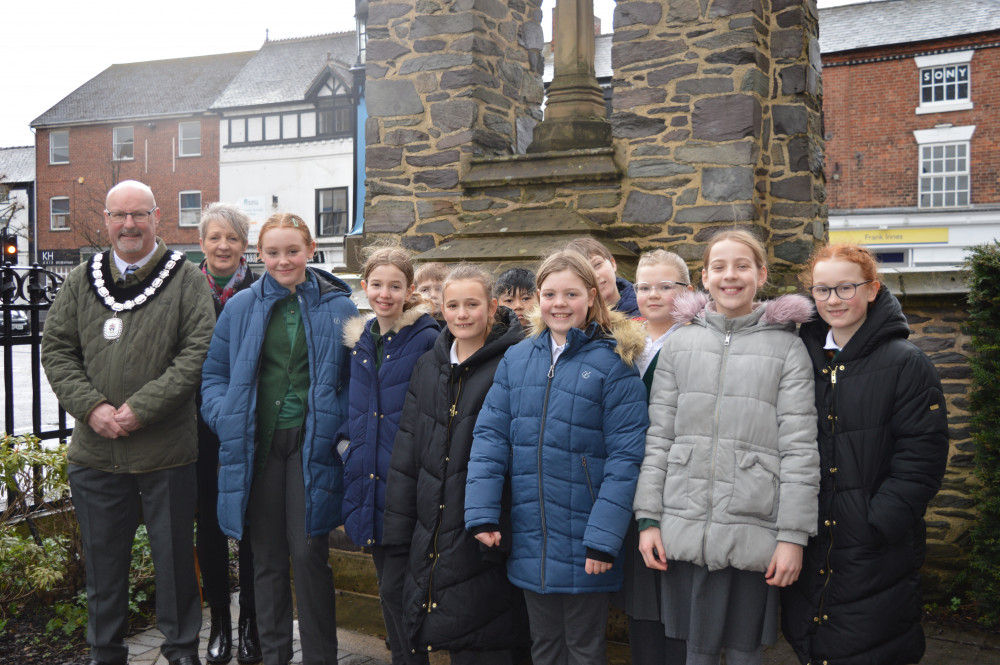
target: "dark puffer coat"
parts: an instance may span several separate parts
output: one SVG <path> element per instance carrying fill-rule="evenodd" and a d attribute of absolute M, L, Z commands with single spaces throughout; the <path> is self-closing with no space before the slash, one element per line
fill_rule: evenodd
<path fill-rule="evenodd" d="M 612 308 L 612 310 L 620 312 L 629 318 L 639 317 L 640 315 L 637 303 L 637 299 L 633 284 L 624 278 L 616 277 L 616 284 L 619 294 L 619 300 Z"/>
<path fill-rule="evenodd" d="M 783 591 L 782 619 L 784 634 L 802 662 L 836 665 L 899 665 L 919 662 L 924 650 L 918 575 L 925 553 L 924 511 L 938 490 L 946 465 L 948 446 L 946 408 L 939 380 L 930 360 L 907 339 L 909 328 L 898 301 L 883 286 L 869 310 L 867 319 L 835 359 L 828 359 L 824 347 L 828 326 L 819 318 L 804 325 L 800 331 L 814 366 L 822 469 L 818 535 L 809 540 L 799 581 Z"/>
<path fill-rule="evenodd" d="M 374 317 L 355 317 L 344 328 L 344 343 L 351 351 L 349 413 L 348 421 L 334 437 L 335 442 L 347 437 L 351 443 L 341 455 L 345 466 L 344 515 L 345 532 L 357 546 L 381 545 L 386 486 L 393 446 L 409 382 L 417 360 L 434 346 L 439 330 L 428 305 L 421 304 L 404 311 L 382 338 L 384 358 L 376 370 L 376 344 L 371 332 Z"/>
<path fill-rule="evenodd" d="M 383 542 L 387 547 L 401 546 L 410 551 L 402 602 L 406 639 L 421 652 L 440 649 L 481 651 L 520 647 L 528 645 L 527 621 L 522 592 L 508 581 L 502 553 L 485 549 L 464 527 L 465 485 L 475 422 L 505 351 L 524 338 L 516 314 L 501 307 L 486 345 L 459 365 L 451 365 L 450 350 L 455 337 L 446 329 L 439 335 L 433 349 L 419 359 L 410 383 L 394 447 L 387 489 Z M 509 530 L 503 544 L 509 549 Z"/>

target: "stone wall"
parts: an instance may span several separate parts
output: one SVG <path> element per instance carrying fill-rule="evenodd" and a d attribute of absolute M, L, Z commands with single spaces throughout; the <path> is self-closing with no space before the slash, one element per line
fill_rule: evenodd
<path fill-rule="evenodd" d="M 925 351 L 934 364 L 941 379 L 948 407 L 950 447 L 948 468 L 940 491 L 932 502 L 927 515 L 928 550 L 925 571 L 929 587 L 936 592 L 947 593 L 947 586 L 954 576 L 966 567 L 970 544 L 969 535 L 976 518 L 976 501 L 972 495 L 977 483 L 974 472 L 974 458 L 975 444 L 971 435 L 968 405 L 971 371 L 967 361 L 971 340 L 962 324 L 968 316 L 963 309 L 964 303 L 930 303 L 906 309 L 907 317 L 916 334 L 913 342 Z"/>
<path fill-rule="evenodd" d="M 825 233 L 823 200 L 820 65 L 815 2 L 811 0 L 675 0 L 668 2 L 618 2 L 612 61 L 615 73 L 612 123 L 627 169 L 622 194 L 621 223 L 644 226 L 636 241 L 640 247 L 664 245 L 692 261 L 700 258 L 703 243 L 721 225 L 750 221 L 764 231 L 778 283 L 787 283 Z"/>
<path fill-rule="evenodd" d="M 370 4 L 368 82 L 367 173 L 366 231 L 401 235 L 406 245 L 420 251 L 439 244 L 456 230 L 507 209 L 561 207 L 580 212 L 633 250 L 665 246 L 694 262 L 700 257 L 703 243 L 719 226 L 742 222 L 754 225 L 769 244 L 775 282 L 785 285 L 825 233 L 825 218 L 820 103 L 819 54 L 815 0 L 673 0 L 618 2 L 612 58 L 614 69 L 614 153 L 619 172 L 610 177 L 557 177 L 485 182 L 475 173 L 477 164 L 498 155 L 522 155 L 539 116 L 541 57 L 540 9 L 538 1 L 457 0 L 408 4 L 376 0 Z"/>
<path fill-rule="evenodd" d="M 369 117 L 366 127 L 366 180 L 365 228 L 367 233 L 405 235 L 404 244 L 416 250 L 427 249 L 453 230 L 461 211 L 459 182 L 462 165 L 472 156 L 513 154 L 524 149 L 531 138 L 531 130 L 541 118 L 542 86 L 542 57 L 541 0 L 420 0 L 413 2 L 374 0 L 369 3 L 366 100 Z"/>

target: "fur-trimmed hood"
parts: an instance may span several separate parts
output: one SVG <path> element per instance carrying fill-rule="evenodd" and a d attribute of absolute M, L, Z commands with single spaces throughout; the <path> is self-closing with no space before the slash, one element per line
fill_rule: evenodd
<path fill-rule="evenodd" d="M 610 311 L 611 325 L 610 330 L 604 331 L 605 336 L 614 340 L 616 352 L 625 364 L 631 367 L 635 365 L 645 346 L 645 332 L 639 323 L 616 311 Z M 539 307 L 534 307 L 527 315 L 529 323 L 528 332 L 528 337 L 537 337 L 548 329 L 542 320 Z"/>
<path fill-rule="evenodd" d="M 344 326 L 343 338 L 345 346 L 351 349 L 355 348 L 361 336 L 370 324 L 371 320 L 376 317 L 369 315 L 361 315 L 351 318 Z M 404 328 L 415 323 L 423 314 L 432 314 L 432 306 L 425 301 L 404 311 L 393 323 L 389 330 L 400 331 Z"/>
<path fill-rule="evenodd" d="M 815 309 L 811 301 L 804 296 L 797 294 L 786 294 L 775 299 L 754 304 L 754 310 L 763 307 L 764 311 L 760 318 L 761 323 L 769 325 L 783 325 L 791 323 L 805 323 L 811 320 L 815 314 Z M 696 292 L 686 292 L 677 296 L 674 301 L 673 316 L 674 320 L 678 322 L 689 323 L 704 312 L 715 313 L 715 306 L 706 293 L 700 291 Z"/>

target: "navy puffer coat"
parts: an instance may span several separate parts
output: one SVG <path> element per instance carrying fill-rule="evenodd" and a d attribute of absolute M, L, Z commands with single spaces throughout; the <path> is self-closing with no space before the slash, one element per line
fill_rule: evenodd
<path fill-rule="evenodd" d="M 503 553 L 485 548 L 464 527 L 464 505 L 467 470 L 476 420 L 505 351 L 524 338 L 517 316 L 507 308 L 501 308 L 485 345 L 459 365 L 452 365 L 450 352 L 455 337 L 445 328 L 432 350 L 420 358 L 412 377 L 393 453 L 387 493 L 383 542 L 387 547 L 402 546 L 409 554 L 402 604 L 405 630 L 411 646 L 422 652 L 429 650 L 496 650 L 528 646 L 527 618 L 522 592 L 508 581 Z M 509 539 L 500 549 L 509 549 Z"/>
<path fill-rule="evenodd" d="M 948 454 L 946 407 L 936 370 L 926 356 L 908 340 L 909 326 L 896 299 L 883 285 L 870 309 L 866 320 L 835 359 L 829 359 L 824 348 L 828 325 L 819 318 L 802 326 L 801 335 L 814 365 L 822 477 L 819 498 L 819 533 L 808 541 L 799 581 L 783 591 L 782 621 L 784 634 L 801 661 L 834 665 L 900 665 L 919 662 L 924 650 L 919 574 L 925 551 L 924 511 L 940 486 Z"/>
<path fill-rule="evenodd" d="M 202 415 L 208 425 L 220 437 L 218 519 L 224 533 L 237 539 L 241 538 L 254 470 L 257 386 L 261 350 L 271 314 L 276 303 L 291 293 L 267 274 L 248 288 L 234 295 L 227 303 L 217 323 L 202 374 Z M 348 354 L 340 339 L 343 325 L 357 313 L 347 284 L 325 271 L 308 267 L 310 278 L 296 288 L 308 350 L 310 381 L 302 444 L 306 510 L 305 523 L 308 537 L 325 534 L 342 524 L 343 467 L 335 452 L 333 436 L 347 416 Z"/>
<path fill-rule="evenodd" d="M 349 419 L 336 438 L 348 438 L 350 444 L 342 454 L 345 469 L 344 524 L 346 533 L 357 546 L 381 545 L 386 486 L 393 446 L 408 386 L 417 360 L 432 347 L 439 333 L 439 326 L 428 313 L 429 306 L 422 304 L 406 310 L 383 337 L 383 356 L 380 368 L 376 371 L 376 345 L 370 329 L 375 317 L 359 317 L 350 322 L 344 332 L 344 342 L 351 351 L 351 369 Z"/>
<path fill-rule="evenodd" d="M 621 277 L 616 277 L 616 286 L 618 290 L 620 300 L 611 308 L 615 311 L 620 312 L 629 318 L 633 318 L 641 316 L 637 302 L 637 297 L 632 283 Z"/>
<path fill-rule="evenodd" d="M 475 428 L 467 485 L 465 511 L 466 529 L 500 524 L 502 494 L 505 478 L 510 476 L 512 489 L 512 550 L 508 563 L 508 576 L 516 586 L 539 593 L 586 593 L 615 591 L 621 587 L 623 574 L 620 562 L 601 575 L 588 575 L 584 569 L 589 550 L 616 558 L 632 515 L 632 500 L 644 447 L 648 419 L 644 386 L 633 364 L 645 344 L 641 328 L 618 315 L 613 337 L 592 324 L 587 330 L 570 329 L 565 349 L 553 366 L 550 334 L 547 329 L 510 349 L 500 364 Z"/>

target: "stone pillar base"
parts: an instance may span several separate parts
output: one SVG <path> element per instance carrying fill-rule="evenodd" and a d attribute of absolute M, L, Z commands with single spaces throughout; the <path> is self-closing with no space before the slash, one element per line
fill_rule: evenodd
<path fill-rule="evenodd" d="M 344 261 L 349 272 L 360 272 L 362 265 L 361 252 L 364 246 L 364 238 L 360 235 L 354 235 L 352 236 L 345 236 L 344 241 Z"/>
<path fill-rule="evenodd" d="M 536 153 L 599 148 L 612 146 L 612 129 L 608 120 L 594 119 L 561 120 L 555 121 L 546 120 L 534 127 L 532 143 L 527 148 L 527 153 Z"/>

